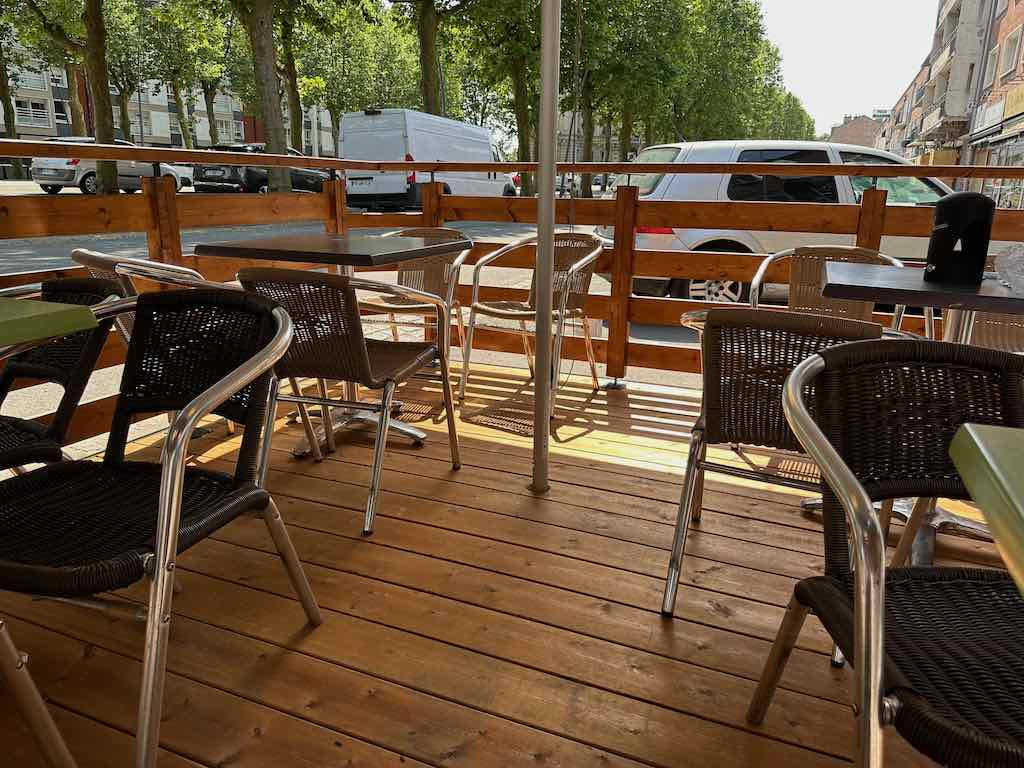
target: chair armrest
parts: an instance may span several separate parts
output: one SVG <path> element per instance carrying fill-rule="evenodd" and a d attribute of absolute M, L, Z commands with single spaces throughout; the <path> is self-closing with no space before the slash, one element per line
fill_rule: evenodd
<path fill-rule="evenodd" d="M 367 280 L 356 278 L 349 278 L 349 285 L 356 290 L 364 290 L 396 296 L 411 298 L 434 306 L 437 327 L 441 330 L 443 347 L 447 350 L 448 325 L 450 321 L 450 308 L 448 302 L 434 294 L 400 285 Z"/>
<path fill-rule="evenodd" d="M 750 309 L 759 309 L 759 304 L 761 289 L 768 270 L 772 264 L 787 258 L 793 257 L 794 249 L 788 249 L 768 256 L 761 262 L 750 284 Z"/>
<path fill-rule="evenodd" d="M 120 263 L 115 266 L 115 273 L 127 277 L 139 277 L 161 283 L 183 287 L 200 288 L 220 288 L 230 290 L 241 290 L 240 286 L 219 283 L 206 280 L 198 271 L 185 267 L 180 266 L 140 260 L 133 260 Z"/>
<path fill-rule="evenodd" d="M 517 249 L 536 242 L 536 237 L 532 236 L 508 244 L 482 258 L 474 265 L 473 272 L 472 295 L 472 303 L 477 303 L 479 295 L 480 277 L 482 268 Z"/>

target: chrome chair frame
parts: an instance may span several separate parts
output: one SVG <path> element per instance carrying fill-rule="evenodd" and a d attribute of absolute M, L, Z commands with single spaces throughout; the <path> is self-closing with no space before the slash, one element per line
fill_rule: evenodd
<path fill-rule="evenodd" d="M 481 272 L 484 267 L 514 251 L 537 242 L 537 237 L 533 236 L 511 243 L 480 259 L 474 266 L 470 315 L 466 333 L 459 393 L 460 401 L 464 400 L 470 369 L 470 361 L 479 297 Z M 570 294 L 569 290 L 562 290 L 559 299 L 553 343 L 551 397 L 551 409 L 553 414 L 557 395 L 563 339 L 567 317 L 567 306 Z M 599 388 L 594 350 L 587 316 L 581 313 L 580 317 L 594 391 Z M 520 329 L 491 326 L 487 329 L 521 336 L 523 341 L 524 351 L 531 373 L 531 377 L 535 375 L 533 359 L 530 352 L 529 337 L 536 335 L 526 330 L 526 319 L 520 321 Z M 571 283 L 572 277 L 596 262 L 603 250 L 603 246 L 598 245 L 583 258 L 574 263 L 568 270 L 566 284 Z"/>

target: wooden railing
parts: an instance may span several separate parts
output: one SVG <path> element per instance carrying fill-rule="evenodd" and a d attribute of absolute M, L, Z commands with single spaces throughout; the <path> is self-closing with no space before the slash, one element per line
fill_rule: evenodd
<path fill-rule="evenodd" d="M 883 235 L 928 237 L 933 213 L 929 207 L 886 206 L 885 191 L 869 188 L 859 205 L 640 200 L 637 188 L 623 183 L 610 199 L 559 199 L 555 212 L 559 224 L 614 226 L 614 236 L 596 270 L 610 280 L 610 295 L 590 295 L 586 307 L 590 318 L 608 321 L 607 338 L 595 340 L 595 351 L 610 377 L 626 377 L 630 367 L 699 371 L 699 351 L 694 347 L 629 341 L 630 323 L 677 326 L 682 312 L 708 306 L 705 302 L 634 296 L 631 291 L 634 276 L 749 281 L 766 254 L 664 251 L 636 249 L 634 234 L 636 227 L 658 227 L 828 233 L 854 239 L 857 245 L 878 249 Z M 460 221 L 535 222 L 537 211 L 535 198 L 449 196 L 440 182 L 424 184 L 422 211 L 411 213 L 369 213 L 348 211 L 344 179 L 330 179 L 320 194 L 278 193 L 264 195 L 176 194 L 172 178 L 144 178 L 142 195 L 0 197 L 0 238 L 34 238 L 55 235 L 83 235 L 82 244 L 88 247 L 90 234 L 145 232 L 150 259 L 194 267 L 211 280 L 230 280 L 247 261 L 200 257 L 181 252 L 181 229 L 320 220 L 329 233 L 367 227 L 438 226 Z M 318 167 L 337 172 L 351 169 L 436 172 L 451 170 L 493 171 L 534 170 L 534 164 L 385 163 L 267 155 L 113 147 L 0 140 L 0 156 L 48 156 L 250 165 Z M 1024 178 L 1024 168 L 974 167 L 751 165 L 647 165 L 603 164 L 565 164 L 560 170 L 579 172 L 654 173 L 759 173 L 789 176 L 813 175 Z M 71 426 L 72 441 L 107 431 L 113 402 L 109 397 L 80 407 Z M 998 210 L 992 237 L 997 240 L 1024 240 L 1024 211 Z M 51 277 L 82 274 L 78 267 L 0 275 L 0 288 L 35 283 Z M 506 334 L 481 331 L 474 341 L 482 348 L 519 352 L 518 340 Z M 99 367 L 116 365 L 123 361 L 123 345 L 112 335 Z M 525 289 L 484 287 L 484 299 L 524 299 Z M 567 338 L 563 354 L 570 359 L 586 359 L 581 339 Z M 501 246 L 499 242 L 477 241 L 468 263 Z M 533 252 L 501 262 L 505 268 L 531 268 Z M 785 262 L 768 275 L 769 282 L 786 283 L 790 277 Z M 462 285 L 458 293 L 464 304 L 470 300 L 470 286 Z M 921 330 L 920 318 L 908 317 L 908 329 Z M 878 314 L 879 322 L 889 322 L 889 315 Z"/>

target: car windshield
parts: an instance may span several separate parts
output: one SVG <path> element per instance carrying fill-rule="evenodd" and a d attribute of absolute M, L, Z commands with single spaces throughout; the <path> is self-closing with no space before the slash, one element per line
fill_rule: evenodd
<path fill-rule="evenodd" d="M 613 193 L 620 181 L 636 186 L 641 197 L 651 194 L 662 180 L 665 174 L 619 174 L 610 187 Z M 633 162 L 637 163 L 674 163 L 681 152 L 680 147 L 653 147 L 640 151 Z"/>
<path fill-rule="evenodd" d="M 926 205 L 933 204 L 947 193 L 929 179 L 900 177 L 898 178 L 877 178 L 877 188 L 887 191 L 887 204 L 918 205 Z M 841 158 L 844 164 L 898 164 L 894 160 L 874 154 L 857 152 L 841 152 Z M 865 190 L 872 187 L 876 180 L 866 177 L 850 177 L 856 200 L 860 202 Z"/>

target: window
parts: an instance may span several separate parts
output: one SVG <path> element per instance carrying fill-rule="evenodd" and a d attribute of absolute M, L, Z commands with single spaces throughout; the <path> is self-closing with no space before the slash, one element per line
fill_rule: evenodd
<path fill-rule="evenodd" d="M 240 120 L 234 120 L 233 123 L 233 137 L 235 141 L 244 141 L 244 123 Z"/>
<path fill-rule="evenodd" d="M 970 92 L 973 84 L 973 77 L 974 79 L 976 65 L 972 62 L 969 66 L 966 84 L 966 91 Z"/>
<path fill-rule="evenodd" d="M 34 100 L 22 99 L 17 99 L 15 103 L 16 109 L 16 124 L 28 126 L 45 127 L 50 127 L 50 114 L 46 102 Z"/>
<path fill-rule="evenodd" d="M 838 194 L 835 176 L 780 177 L 749 174 L 736 174 L 731 177 L 728 184 L 727 193 L 730 200 L 747 201 L 795 202 L 838 203 Z M 764 150 L 746 150 L 741 152 L 737 162 L 764 163 L 802 163 L 829 164 L 829 158 L 825 150 L 803 150 L 768 149 Z"/>
<path fill-rule="evenodd" d="M 54 101 L 54 116 L 56 124 L 70 124 L 70 112 L 67 101 Z"/>
<path fill-rule="evenodd" d="M 887 191 L 887 204 L 898 205 L 924 205 L 933 204 L 946 193 L 929 179 L 905 178 L 877 178 L 877 188 Z M 897 164 L 892 160 L 875 154 L 852 152 L 841 152 L 841 158 L 844 164 Z M 872 179 L 865 177 L 851 177 L 855 198 L 859 204 L 865 190 L 872 186 Z"/>
<path fill-rule="evenodd" d="M 983 87 L 988 88 L 993 84 L 995 77 L 995 73 L 997 65 L 998 45 L 990 50 L 987 58 L 983 83 Z"/>
<path fill-rule="evenodd" d="M 1020 25 L 1004 40 L 1003 50 L 999 72 L 1001 78 L 1015 71 L 1017 66 L 1022 29 Z"/>
<path fill-rule="evenodd" d="M 57 87 L 66 88 L 67 84 L 66 73 L 62 70 L 58 70 L 54 69 L 49 71 L 50 82 L 52 86 Z"/>
<path fill-rule="evenodd" d="M 48 73 L 42 70 L 33 70 L 17 68 L 14 75 L 19 88 L 44 91 L 48 90 L 49 86 L 49 80 Z"/>
<path fill-rule="evenodd" d="M 612 186 L 613 191 L 617 186 L 618 182 L 629 183 L 637 187 L 639 196 L 645 196 L 650 194 L 657 188 L 665 174 L 619 174 Z M 677 147 L 655 147 L 642 150 L 633 160 L 637 163 L 674 163 L 678 157 L 681 150 Z"/>

